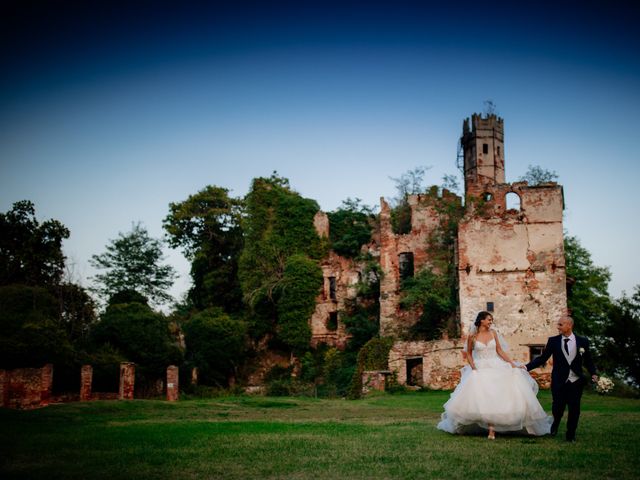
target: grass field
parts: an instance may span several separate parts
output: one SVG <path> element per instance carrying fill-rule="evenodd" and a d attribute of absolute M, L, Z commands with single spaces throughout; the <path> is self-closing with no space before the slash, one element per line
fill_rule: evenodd
<path fill-rule="evenodd" d="M 0 478 L 61 478 L 124 479 L 223 478 L 236 479 L 259 478 L 317 479 L 334 478 L 375 479 L 478 478 L 601 479 L 640 478 L 640 400 L 585 395 L 577 443 L 567 445 L 562 436 L 539 438 L 500 435 L 494 443 L 481 436 L 453 436 L 435 429 L 447 392 L 429 392 L 377 396 L 360 401 L 256 397 L 232 397 L 169 403 L 160 401 L 98 402 L 55 405 L 36 411 L 0 411 Z M 550 412 L 550 394 L 542 391 L 539 397 L 546 410 Z"/>

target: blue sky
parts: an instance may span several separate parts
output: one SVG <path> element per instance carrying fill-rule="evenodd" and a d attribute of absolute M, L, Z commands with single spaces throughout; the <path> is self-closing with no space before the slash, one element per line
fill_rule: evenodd
<path fill-rule="evenodd" d="M 456 3 L 454 8 L 426 2 L 293 2 L 167 4 L 159 2 L 78 2 L 7 2 L 0 6 L 0 212 L 22 199 L 34 200 L 38 217 L 60 219 L 72 232 L 65 246 L 75 279 L 85 285 L 93 272 L 87 260 L 140 220 L 156 238 L 163 235 L 161 224 L 171 202 L 181 201 L 209 184 L 230 188 L 235 195 L 245 195 L 252 179 L 278 170 L 303 195 L 317 200 L 323 210 L 334 210 L 346 197 L 359 197 L 372 206 L 395 192 L 391 178 L 417 166 L 431 166 L 427 180 L 438 185 L 444 173 L 456 173 L 456 149 L 464 118 L 483 109 L 484 100 L 492 99 L 505 122 L 506 180 L 515 181 L 532 164 L 556 171 L 565 190 L 565 228 L 590 251 L 596 264 L 612 268 L 611 293 L 630 292 L 640 279 L 635 243 L 640 236 L 637 215 L 640 162 L 636 131 L 640 106 L 640 15 L 631 2 L 533 2 L 529 5 Z M 167 250 L 168 259 L 182 274 L 171 293 L 177 296 L 188 288 L 188 265 L 179 252 Z"/>

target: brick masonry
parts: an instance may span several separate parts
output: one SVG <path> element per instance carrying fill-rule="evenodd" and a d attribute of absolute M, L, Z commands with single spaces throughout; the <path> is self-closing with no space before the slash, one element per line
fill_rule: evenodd
<path fill-rule="evenodd" d="M 167 375 L 166 386 L 166 397 L 167 401 L 177 401 L 179 398 L 179 367 L 172 365 L 167 368 L 166 377 Z"/>
<path fill-rule="evenodd" d="M 0 370 L 0 398 L 2 401 L 2 407 L 16 409 L 30 409 L 39 408 L 48 405 L 50 401 L 53 376 L 53 367 L 50 363 L 41 368 L 26 368 L 10 370 Z"/>

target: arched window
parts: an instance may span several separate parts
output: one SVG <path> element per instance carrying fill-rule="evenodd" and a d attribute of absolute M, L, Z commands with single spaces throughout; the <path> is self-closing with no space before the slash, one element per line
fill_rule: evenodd
<path fill-rule="evenodd" d="M 521 201 L 520 197 L 517 193 L 513 192 L 508 192 L 505 197 L 506 203 L 506 209 L 509 210 L 513 210 L 520 211 L 521 209 Z"/>

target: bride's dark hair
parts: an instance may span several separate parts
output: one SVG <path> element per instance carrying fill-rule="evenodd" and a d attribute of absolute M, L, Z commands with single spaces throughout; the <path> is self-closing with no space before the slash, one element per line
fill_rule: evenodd
<path fill-rule="evenodd" d="M 492 316 L 493 315 L 489 312 L 485 311 L 480 311 L 482 312 L 479 312 L 475 321 L 474 324 L 477 327 L 479 327 L 481 323 L 481 321 L 490 316 Z"/>

